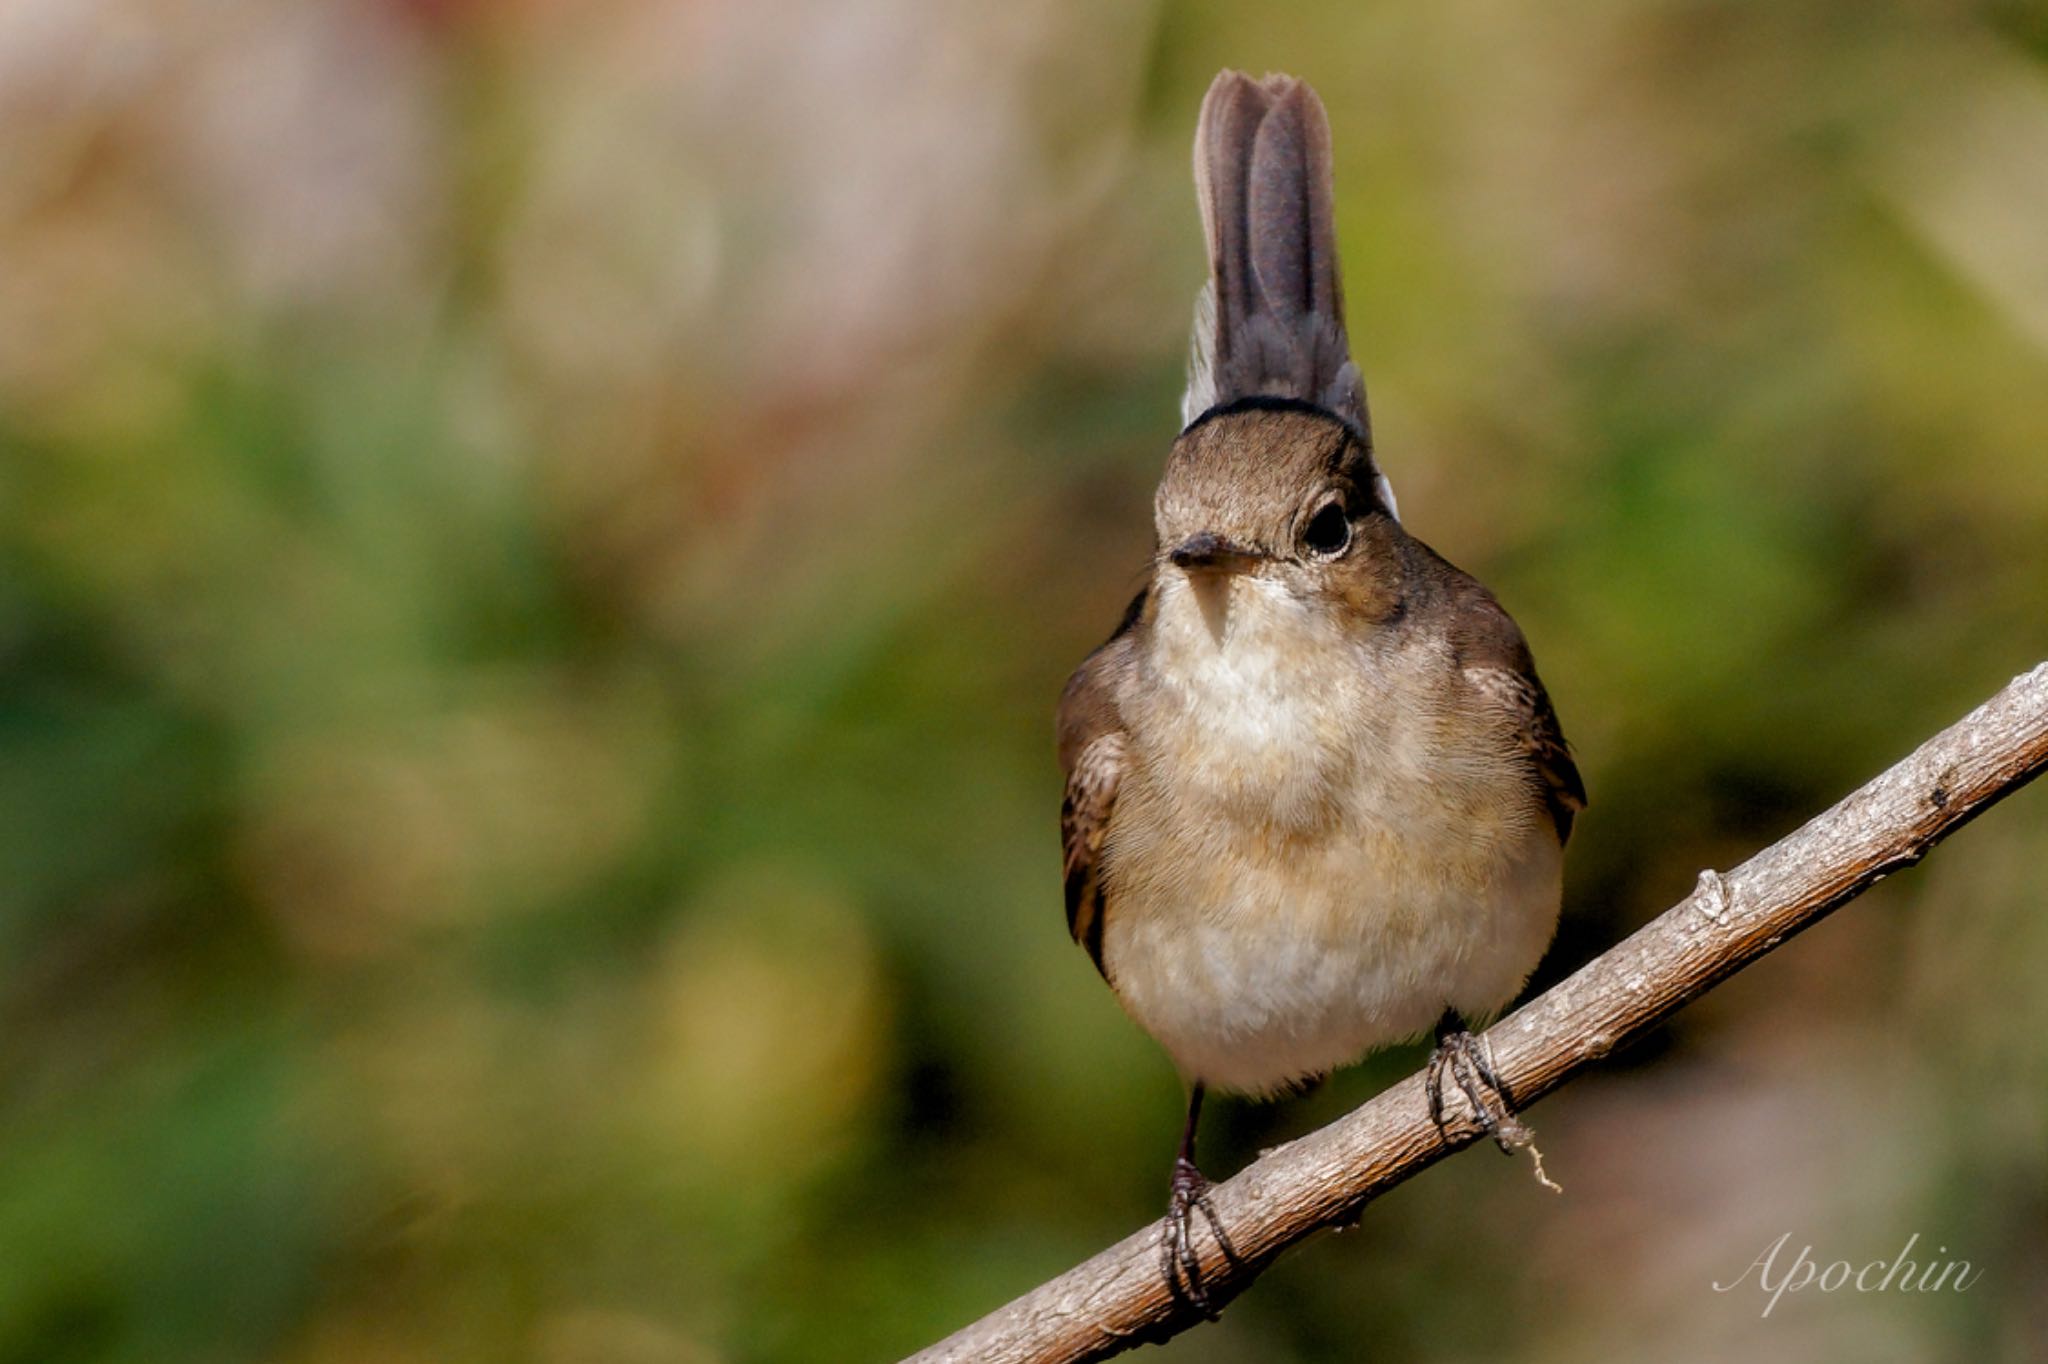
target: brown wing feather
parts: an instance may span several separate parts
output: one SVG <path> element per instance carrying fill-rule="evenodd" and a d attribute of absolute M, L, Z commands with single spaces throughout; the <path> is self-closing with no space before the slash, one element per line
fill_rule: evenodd
<path fill-rule="evenodd" d="M 1060 813 L 1066 911 L 1070 934 L 1088 951 L 1098 970 L 1107 978 L 1102 945 L 1106 913 L 1100 866 L 1101 848 L 1127 758 L 1126 736 L 1114 703 L 1115 681 L 1129 661 L 1129 629 L 1143 605 L 1143 593 L 1133 602 L 1117 632 L 1074 672 L 1061 696 L 1057 718 L 1060 762 L 1067 778 Z"/>
<path fill-rule="evenodd" d="M 1481 584 L 1455 569 L 1461 589 L 1456 642 L 1467 682 L 1506 714 L 1516 731 L 1562 846 L 1569 838 L 1577 813 L 1586 808 L 1588 794 L 1520 628 Z"/>
<path fill-rule="evenodd" d="M 1533 671 L 1517 672 L 1495 669 L 1468 669 L 1467 677 L 1490 694 L 1516 718 L 1522 747 L 1538 783 L 1561 846 L 1568 841 L 1577 813 L 1586 807 L 1587 799 L 1583 782 L 1544 688 Z"/>

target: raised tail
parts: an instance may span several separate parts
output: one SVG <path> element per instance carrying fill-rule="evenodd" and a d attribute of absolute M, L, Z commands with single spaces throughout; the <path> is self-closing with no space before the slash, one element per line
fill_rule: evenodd
<path fill-rule="evenodd" d="M 1257 395 L 1305 401 L 1334 413 L 1370 439 L 1363 380 L 1348 351 L 1334 231 L 1330 131 L 1323 106 L 1310 86 L 1291 76 L 1269 75 L 1260 81 L 1227 69 L 1214 80 L 1201 108 L 1194 148 L 1195 179 L 1210 260 L 1210 279 L 1198 302 L 1183 418 L 1189 424 L 1214 407 Z"/>

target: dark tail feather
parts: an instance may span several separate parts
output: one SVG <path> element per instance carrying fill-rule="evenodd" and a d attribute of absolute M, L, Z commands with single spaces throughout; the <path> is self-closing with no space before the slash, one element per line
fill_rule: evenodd
<path fill-rule="evenodd" d="M 1309 85 L 1288 76 L 1269 75 L 1261 81 L 1227 70 L 1213 82 L 1202 106 L 1195 142 L 1195 176 L 1210 259 L 1210 281 L 1198 306 L 1184 419 L 1191 422 L 1210 408 L 1251 396 L 1283 396 L 1325 407 L 1366 434 L 1368 423 L 1363 384 L 1347 350 L 1333 216 L 1330 134 L 1323 106 Z"/>

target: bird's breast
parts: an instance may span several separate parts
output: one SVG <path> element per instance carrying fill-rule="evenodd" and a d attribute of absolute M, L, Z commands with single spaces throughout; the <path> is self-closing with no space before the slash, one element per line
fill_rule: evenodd
<path fill-rule="evenodd" d="M 1424 639 L 1399 648 L 1346 639 L 1278 609 L 1219 634 L 1204 621 L 1175 620 L 1169 599 L 1119 700 L 1132 752 L 1104 843 L 1105 965 L 1127 1007 L 1193 1075 L 1234 1088 L 1261 1090 L 1351 1060 L 1364 1049 L 1427 1028 L 1447 1002 L 1477 1012 L 1505 1002 L 1536 962 L 1555 922 L 1560 857 L 1505 735 L 1479 710 L 1457 704 L 1455 661 Z"/>
<path fill-rule="evenodd" d="M 1356 767 L 1362 751 L 1392 736 L 1370 734 L 1386 706 L 1357 642 L 1270 583 L 1242 578 L 1162 587 L 1157 615 L 1119 702 L 1126 725 L 1141 738 L 1145 766 L 1176 789 L 1181 798 L 1215 816 L 1306 832 L 1332 816 L 1331 798 Z"/>

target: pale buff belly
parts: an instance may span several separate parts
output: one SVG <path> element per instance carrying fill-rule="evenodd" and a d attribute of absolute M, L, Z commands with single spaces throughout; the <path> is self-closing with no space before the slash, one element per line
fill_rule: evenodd
<path fill-rule="evenodd" d="M 1560 892 L 1561 851 L 1515 779 L 1503 771 L 1496 779 L 1459 783 L 1465 796 L 1365 785 L 1335 797 L 1342 815 L 1317 832 L 1281 835 L 1237 812 L 1191 815 L 1198 803 L 1166 799 L 1156 779 L 1139 776 L 1120 796 L 1105 858 L 1111 900 L 1103 938 L 1106 970 L 1128 1013 L 1164 1046 L 1187 1078 L 1227 1090 L 1264 1094 L 1355 1061 L 1377 1047 L 1426 1033 L 1448 1006 L 1472 1018 L 1494 1013 L 1517 994 L 1553 934 Z"/>

